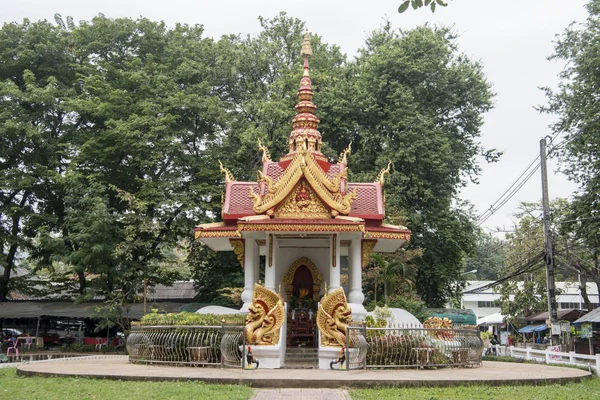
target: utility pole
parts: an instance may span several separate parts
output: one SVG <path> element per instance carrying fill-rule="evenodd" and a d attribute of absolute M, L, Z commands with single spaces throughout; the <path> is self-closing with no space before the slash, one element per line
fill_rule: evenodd
<path fill-rule="evenodd" d="M 548 189 L 547 167 L 546 160 L 547 156 L 546 151 L 546 138 L 540 140 L 541 173 L 542 177 L 542 194 L 544 242 L 544 257 L 546 265 L 547 287 L 549 318 L 552 325 L 558 323 L 555 285 L 555 269 L 553 255 L 554 245 L 553 236 L 550 225 L 550 211 Z M 552 344 L 558 344 L 559 340 L 559 335 L 552 335 Z"/>

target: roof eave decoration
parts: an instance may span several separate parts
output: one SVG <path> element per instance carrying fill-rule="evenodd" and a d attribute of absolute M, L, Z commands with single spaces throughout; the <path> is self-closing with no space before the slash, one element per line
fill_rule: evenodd
<path fill-rule="evenodd" d="M 262 161 L 263 163 L 267 162 L 271 162 L 271 156 L 269 151 L 267 147 L 263 146 L 259 138 L 258 143 L 259 152 L 260 150 L 262 153 Z"/>
<path fill-rule="evenodd" d="M 350 153 L 351 155 L 351 148 L 352 142 L 350 142 L 348 146 L 340 155 L 338 160 L 338 164 L 342 164 L 347 165 L 347 157 Z"/>
<path fill-rule="evenodd" d="M 224 168 L 220 160 L 218 160 L 220 170 L 220 174 L 221 173 L 225 175 L 226 183 L 231 182 L 235 182 L 235 178 L 234 178 L 232 173 L 231 172 L 228 168 Z"/>
<path fill-rule="evenodd" d="M 385 182 L 384 178 L 386 174 L 389 174 L 391 167 L 391 161 L 389 161 L 387 167 L 382 169 L 377 176 L 374 182 L 375 183 L 380 183 L 383 188 Z"/>
<path fill-rule="evenodd" d="M 297 153 L 285 171 L 282 177 L 274 185 L 271 178 L 258 171 L 259 178 L 258 183 L 264 182 L 267 186 L 267 190 L 263 197 L 250 188 L 249 195 L 254 204 L 253 209 L 254 213 L 261 214 L 270 211 L 285 199 L 292 191 L 301 178 L 304 176 L 311 187 L 323 202 L 332 209 L 332 215 L 342 214 L 345 215 L 349 214 L 351 210 L 351 203 L 357 196 L 356 190 L 343 194 L 340 191 L 340 181 L 347 176 L 347 168 L 345 168 L 332 179 L 329 179 L 322 169 L 314 159 L 310 151 L 305 150 Z"/>

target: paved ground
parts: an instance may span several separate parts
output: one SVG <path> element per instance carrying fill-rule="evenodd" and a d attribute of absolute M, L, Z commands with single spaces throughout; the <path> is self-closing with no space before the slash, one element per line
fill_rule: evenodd
<path fill-rule="evenodd" d="M 296 389 L 257 389 L 250 400 L 349 400 L 351 399 L 347 391 L 342 389 Z"/>
<path fill-rule="evenodd" d="M 52 375 L 85 376 L 110 379 L 137 380 L 202 380 L 210 383 L 233 384 L 242 384 L 258 388 L 308 388 L 319 389 L 386 386 L 447 386 L 465 384 L 484 383 L 493 385 L 512 384 L 541 384 L 553 382 L 579 381 L 591 373 L 579 369 L 532 364 L 516 363 L 486 362 L 479 368 L 453 368 L 417 370 L 413 369 L 397 370 L 361 370 L 345 371 L 280 369 L 276 370 L 261 369 L 253 370 L 181 367 L 170 366 L 130 364 L 125 356 L 117 356 L 107 357 L 97 356 L 92 358 L 70 359 L 23 364 L 18 367 L 18 374 L 23 375 Z M 280 391 L 280 399 L 297 398 L 297 393 L 290 397 L 287 391 Z M 319 398 L 311 393 L 310 400 Z"/>

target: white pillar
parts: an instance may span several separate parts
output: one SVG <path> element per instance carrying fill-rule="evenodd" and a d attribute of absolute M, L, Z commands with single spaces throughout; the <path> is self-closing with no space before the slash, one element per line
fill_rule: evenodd
<path fill-rule="evenodd" d="M 340 287 L 340 238 L 339 234 L 333 234 L 330 240 L 329 265 L 330 265 L 329 272 L 329 283 L 328 288 L 330 292 Z"/>
<path fill-rule="evenodd" d="M 244 290 L 241 296 L 242 300 L 244 303 L 240 311 L 248 311 L 248 308 L 251 303 L 252 299 L 254 285 L 256 277 L 255 276 L 256 266 L 255 268 L 257 248 L 256 241 L 253 239 L 246 238 L 244 244 L 244 275 L 245 281 Z"/>
<path fill-rule="evenodd" d="M 362 291 L 362 252 L 361 239 L 353 239 L 348 252 L 348 257 L 349 279 L 350 283 L 348 301 L 351 308 L 354 320 L 362 320 L 366 315 L 366 310 L 363 305 L 365 297 Z"/>
<path fill-rule="evenodd" d="M 276 291 L 276 267 L 277 241 L 273 234 L 267 234 L 266 242 L 265 271 L 265 287 L 273 291 Z"/>

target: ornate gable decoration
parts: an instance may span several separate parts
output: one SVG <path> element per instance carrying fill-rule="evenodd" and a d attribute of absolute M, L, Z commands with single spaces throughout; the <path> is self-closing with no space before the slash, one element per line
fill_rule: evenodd
<path fill-rule="evenodd" d="M 301 219 L 305 218 L 312 219 L 326 219 L 331 218 L 331 213 L 329 208 L 325 206 L 305 180 L 301 180 L 299 183 L 283 202 L 282 204 L 277 207 L 274 214 L 276 218 L 297 219 Z"/>
<path fill-rule="evenodd" d="M 249 196 L 253 202 L 253 211 L 257 214 L 265 214 L 281 218 L 330 218 L 340 215 L 348 215 L 351 210 L 351 203 L 357 196 L 356 191 L 345 193 L 345 184 L 347 177 L 346 157 L 350 150 L 349 146 L 340 157 L 340 171 L 334 176 L 328 176 L 326 172 L 331 164 L 321 152 L 322 139 L 318 130 L 319 120 L 314 113 L 316 106 L 312 103 L 313 93 L 309 72 L 309 58 L 312 54 L 310 43 L 310 37 L 307 31 L 304 40 L 301 54 L 304 58 L 304 70 L 297 96 L 298 102 L 295 107 L 297 115 L 293 119 L 293 128 L 289 138 L 289 153 L 281 158 L 281 162 L 289 163 L 278 180 L 259 172 L 258 182 L 261 186 L 260 193 L 256 193 L 250 187 Z M 267 149 L 259 143 L 259 148 L 263 154 L 263 164 L 271 159 Z M 305 200 L 295 200 L 299 196 L 306 196 Z"/>

